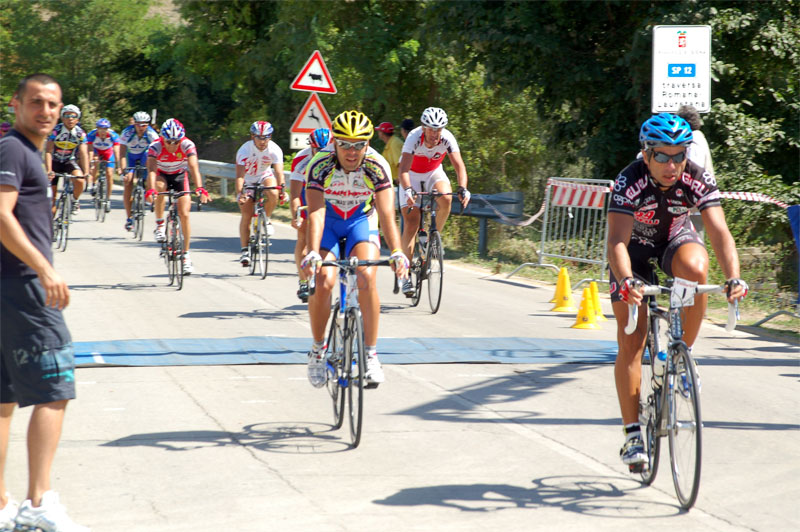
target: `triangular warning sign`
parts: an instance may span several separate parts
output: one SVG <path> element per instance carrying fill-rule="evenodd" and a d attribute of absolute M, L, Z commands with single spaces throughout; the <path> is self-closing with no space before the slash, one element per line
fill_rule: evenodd
<path fill-rule="evenodd" d="M 312 93 L 309 97 L 298 115 L 291 128 L 291 133 L 310 133 L 318 128 L 325 127 L 331 130 L 332 124 L 330 118 L 317 93 Z"/>
<path fill-rule="evenodd" d="M 338 93 L 329 72 L 319 51 L 315 50 L 310 57 L 301 71 L 294 80 L 290 88 L 294 90 L 327 93 L 332 94 Z"/>

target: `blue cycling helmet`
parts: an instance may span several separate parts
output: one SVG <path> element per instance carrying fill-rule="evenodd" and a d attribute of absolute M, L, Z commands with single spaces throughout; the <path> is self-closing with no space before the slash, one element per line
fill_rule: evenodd
<path fill-rule="evenodd" d="M 270 122 L 264 121 L 255 121 L 250 127 L 250 134 L 257 136 L 264 136 L 271 137 L 273 133 L 274 129 Z"/>
<path fill-rule="evenodd" d="M 182 124 L 178 119 L 170 118 L 163 123 L 159 134 L 165 139 L 170 140 L 179 140 L 185 137 L 185 130 Z"/>
<path fill-rule="evenodd" d="M 686 120 L 674 114 L 668 113 L 661 113 L 647 119 L 641 126 L 639 137 L 639 141 L 644 149 L 648 149 L 661 146 L 686 146 L 692 142 L 693 137 L 691 128 Z"/>
<path fill-rule="evenodd" d="M 100 118 L 96 123 L 96 127 L 99 128 L 110 128 L 111 126 L 110 121 L 106 118 Z"/>
<path fill-rule="evenodd" d="M 318 149 L 325 147 L 328 143 L 330 139 L 330 130 L 326 128 L 318 128 L 312 132 L 309 136 L 309 142 L 312 147 Z"/>

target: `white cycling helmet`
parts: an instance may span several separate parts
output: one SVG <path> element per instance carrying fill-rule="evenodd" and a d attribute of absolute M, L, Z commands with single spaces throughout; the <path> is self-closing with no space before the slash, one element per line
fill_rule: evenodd
<path fill-rule="evenodd" d="M 141 111 L 133 114 L 133 116 L 134 122 L 139 123 L 149 123 L 151 119 L 150 115 L 145 112 Z"/>
<path fill-rule="evenodd" d="M 437 129 L 445 127 L 447 125 L 448 121 L 447 115 L 443 109 L 435 107 L 428 107 L 423 112 L 421 116 L 421 123 L 425 126 Z"/>
<path fill-rule="evenodd" d="M 61 113 L 61 117 L 63 118 L 65 114 L 72 113 L 78 114 L 77 115 L 79 120 L 81 116 L 81 112 L 80 110 L 76 105 L 70 104 L 69 105 L 65 105 L 62 109 Z"/>

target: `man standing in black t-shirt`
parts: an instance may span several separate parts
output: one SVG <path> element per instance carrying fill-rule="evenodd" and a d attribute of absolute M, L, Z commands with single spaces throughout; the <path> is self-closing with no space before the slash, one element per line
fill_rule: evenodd
<path fill-rule="evenodd" d="M 0 476 L 0 529 L 20 525 L 49 531 L 58 530 L 83 531 L 87 529 L 72 522 L 59 502 L 57 493 L 50 489 L 51 468 L 60 437 L 67 402 L 75 398 L 73 345 L 61 311 L 69 302 L 68 285 L 52 266 L 51 238 L 52 234 L 49 183 L 44 167 L 41 153 L 45 140 L 57 122 L 62 105 L 60 85 L 47 74 L 34 74 L 21 81 L 12 99 L 16 117 L 14 128 L 0 140 L 0 471 L 4 470 L 12 416 L 15 406 L 34 406 L 28 432 L 29 485 L 26 500 L 19 506 L 7 497 L 4 481 Z"/>

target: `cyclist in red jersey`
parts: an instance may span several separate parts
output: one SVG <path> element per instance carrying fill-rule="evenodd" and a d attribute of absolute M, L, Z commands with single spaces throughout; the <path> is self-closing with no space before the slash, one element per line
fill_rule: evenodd
<path fill-rule="evenodd" d="M 195 193 L 200 196 L 201 203 L 206 203 L 210 200 L 207 191 L 203 188 L 195 143 L 186 137 L 183 125 L 177 119 L 171 118 L 163 122 L 159 139 L 149 145 L 147 162 L 148 172 L 148 189 L 145 195 L 146 200 L 151 201 L 154 194 L 168 190 L 181 191 L 191 191 L 188 173 L 195 180 Z M 191 231 L 190 221 L 191 195 L 186 195 L 177 199 L 180 219 L 184 236 L 184 274 L 189 275 L 195 270 L 189 254 Z M 154 233 L 157 243 L 166 241 L 164 213 L 165 197 L 158 195 L 155 202 L 156 228 Z"/>

